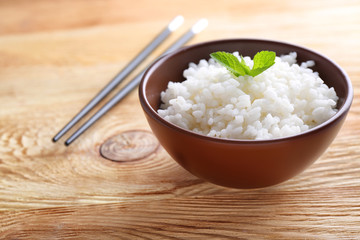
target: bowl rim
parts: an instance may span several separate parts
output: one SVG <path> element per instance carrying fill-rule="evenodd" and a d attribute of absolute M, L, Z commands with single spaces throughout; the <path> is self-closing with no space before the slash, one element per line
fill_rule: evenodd
<path fill-rule="evenodd" d="M 253 144 L 270 143 L 286 141 L 293 139 L 307 136 L 321 130 L 346 115 L 350 108 L 353 100 L 353 89 L 351 81 L 349 77 L 342 67 L 338 65 L 335 61 L 324 55 L 312 49 L 295 44 L 283 41 L 258 38 L 230 38 L 228 39 L 222 39 L 206 41 L 186 46 L 160 57 L 153 62 L 146 70 L 143 75 L 138 90 L 140 102 L 143 109 L 145 111 L 158 122 L 167 127 L 187 135 L 193 135 L 194 137 L 209 141 L 213 141 L 221 143 L 240 144 Z M 345 79 L 347 87 L 347 96 L 342 106 L 333 116 L 322 123 L 314 127 L 303 132 L 288 136 L 269 139 L 234 139 L 215 137 L 211 137 L 182 128 L 166 120 L 159 115 L 155 109 L 153 109 L 148 101 L 146 94 L 146 87 L 148 79 L 152 72 L 164 62 L 170 58 L 183 52 L 190 51 L 195 48 L 213 44 L 231 42 L 243 42 L 246 41 L 252 41 L 266 43 L 271 43 L 281 45 L 285 45 L 289 47 L 301 49 L 316 55 L 332 64 L 336 68 L 338 69 Z"/>

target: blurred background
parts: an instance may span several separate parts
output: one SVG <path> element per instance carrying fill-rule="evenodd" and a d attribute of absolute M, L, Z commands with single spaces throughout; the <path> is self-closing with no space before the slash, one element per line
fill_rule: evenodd
<path fill-rule="evenodd" d="M 340 50 L 344 52 L 343 56 L 336 56 L 336 60 L 343 61 L 359 56 L 359 42 L 354 40 L 360 38 L 359 24 L 360 0 L 319 0 L 313 1 L 307 0 L 301 1 L 291 0 L 287 1 L 277 0 L 272 1 L 250 0 L 226 0 L 222 1 L 204 0 L 195 1 L 183 0 L 175 0 L 171 1 L 161 0 L 150 1 L 140 0 L 133 2 L 121 0 L 61 0 L 57 1 L 37 0 L 33 1 L 19 0 L 1 0 L 0 5 L 0 15 L 3 19 L 0 23 L 0 35 L 10 35 L 28 33 L 56 33 L 51 39 L 47 39 L 50 46 L 39 44 L 39 55 L 55 46 L 59 48 L 54 50 L 65 53 L 72 52 L 74 61 L 91 63 L 97 62 L 96 58 L 107 59 L 120 59 L 124 52 L 136 52 L 154 36 L 173 17 L 180 14 L 185 17 L 185 23 L 180 31 L 194 23 L 197 19 L 205 17 L 209 20 L 209 28 L 199 35 L 195 41 L 200 41 L 224 38 L 231 38 L 254 37 L 276 39 L 306 45 L 335 57 Z M 71 60 L 60 58 L 65 56 L 58 56 L 57 59 L 43 59 L 51 62 L 64 63 Z M 67 49 L 67 41 L 77 42 L 79 46 L 72 45 L 72 49 Z M 65 31 L 72 34 L 64 36 Z M 5 61 L 3 55 L 0 61 Z"/>

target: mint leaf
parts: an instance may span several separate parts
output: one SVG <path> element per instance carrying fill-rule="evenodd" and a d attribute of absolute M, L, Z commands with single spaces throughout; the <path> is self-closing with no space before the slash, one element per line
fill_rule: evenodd
<path fill-rule="evenodd" d="M 241 56 L 240 55 L 241 61 L 241 63 L 245 71 L 246 75 L 250 75 L 249 74 L 251 71 L 250 67 L 246 65 L 246 63 L 243 57 Z"/>
<path fill-rule="evenodd" d="M 211 57 L 221 65 L 227 68 L 234 76 L 239 77 L 241 74 L 241 76 L 246 75 L 246 72 L 242 65 L 239 61 L 237 57 L 230 53 L 224 52 L 218 51 L 220 52 L 215 52 L 210 54 Z"/>
<path fill-rule="evenodd" d="M 225 67 L 229 71 L 236 77 L 248 75 L 254 77 L 258 75 L 270 67 L 275 63 L 275 59 L 276 55 L 275 52 L 269 51 L 263 51 L 259 52 L 255 55 L 253 60 L 254 64 L 252 69 L 248 66 L 247 66 L 245 61 L 241 55 L 241 61 L 236 57 L 233 54 L 225 52 L 219 51 L 210 54 L 211 57 L 221 65 Z"/>
<path fill-rule="evenodd" d="M 270 67 L 275 63 L 275 59 L 276 55 L 275 52 L 269 51 L 261 51 L 256 54 L 253 59 L 254 64 L 252 69 L 249 75 L 254 77 L 254 76 L 258 75 L 269 68 Z"/>

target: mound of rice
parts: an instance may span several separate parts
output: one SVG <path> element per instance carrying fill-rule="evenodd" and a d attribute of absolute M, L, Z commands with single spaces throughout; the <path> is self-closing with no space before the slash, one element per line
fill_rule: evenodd
<path fill-rule="evenodd" d="M 336 106 L 338 98 L 333 88 L 329 88 L 323 81 L 316 72 L 309 68 L 315 65 L 314 61 L 308 61 L 300 64 L 296 64 L 297 53 L 293 52 L 276 58 L 274 65 L 256 77 L 246 76 L 235 77 L 227 70 L 212 59 L 206 60 L 200 60 L 199 64 L 190 63 L 188 68 L 183 73 L 186 81 L 180 82 L 169 82 L 167 90 L 161 93 L 162 104 L 158 112 L 161 117 L 178 126 L 207 136 L 231 139 L 270 139 L 293 135 L 307 130 L 327 120 L 337 112 Z M 244 57 L 248 66 L 252 67 L 253 63 L 250 57 Z M 239 52 L 232 53 L 239 58 Z"/>

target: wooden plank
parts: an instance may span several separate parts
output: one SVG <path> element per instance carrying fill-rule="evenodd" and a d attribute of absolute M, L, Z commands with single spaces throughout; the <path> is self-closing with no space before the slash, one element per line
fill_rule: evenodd
<path fill-rule="evenodd" d="M 192 239 L 242 239 L 358 239 L 360 230 L 360 59 L 360 4 L 359 0 L 303 1 L 237 1 L 233 0 L 219 1 L 167 1 L 163 0 L 145 1 L 135 5 L 130 2 L 110 0 L 100 1 L 70 0 L 49 1 L 1 0 L 0 6 L 0 126 L 0 239 Z M 86 103 L 177 14 L 183 14 L 186 20 L 183 26 L 175 33 L 134 72 L 132 76 L 148 65 L 157 55 L 201 17 L 208 17 L 209 27 L 190 43 L 223 38 L 246 37 L 267 38 L 286 41 L 312 48 L 332 58 L 344 68 L 352 80 L 355 96 L 351 110 L 341 131 L 326 153 L 306 171 L 285 183 L 265 189 L 241 190 L 219 187 L 194 177 L 183 169 L 150 137 L 145 144 L 151 148 L 145 157 L 123 161 L 109 161 L 100 154 L 100 146 L 114 136 L 122 136 L 123 132 L 151 133 L 141 109 L 136 90 L 68 148 L 61 142 L 54 144 L 50 139 Z"/>

